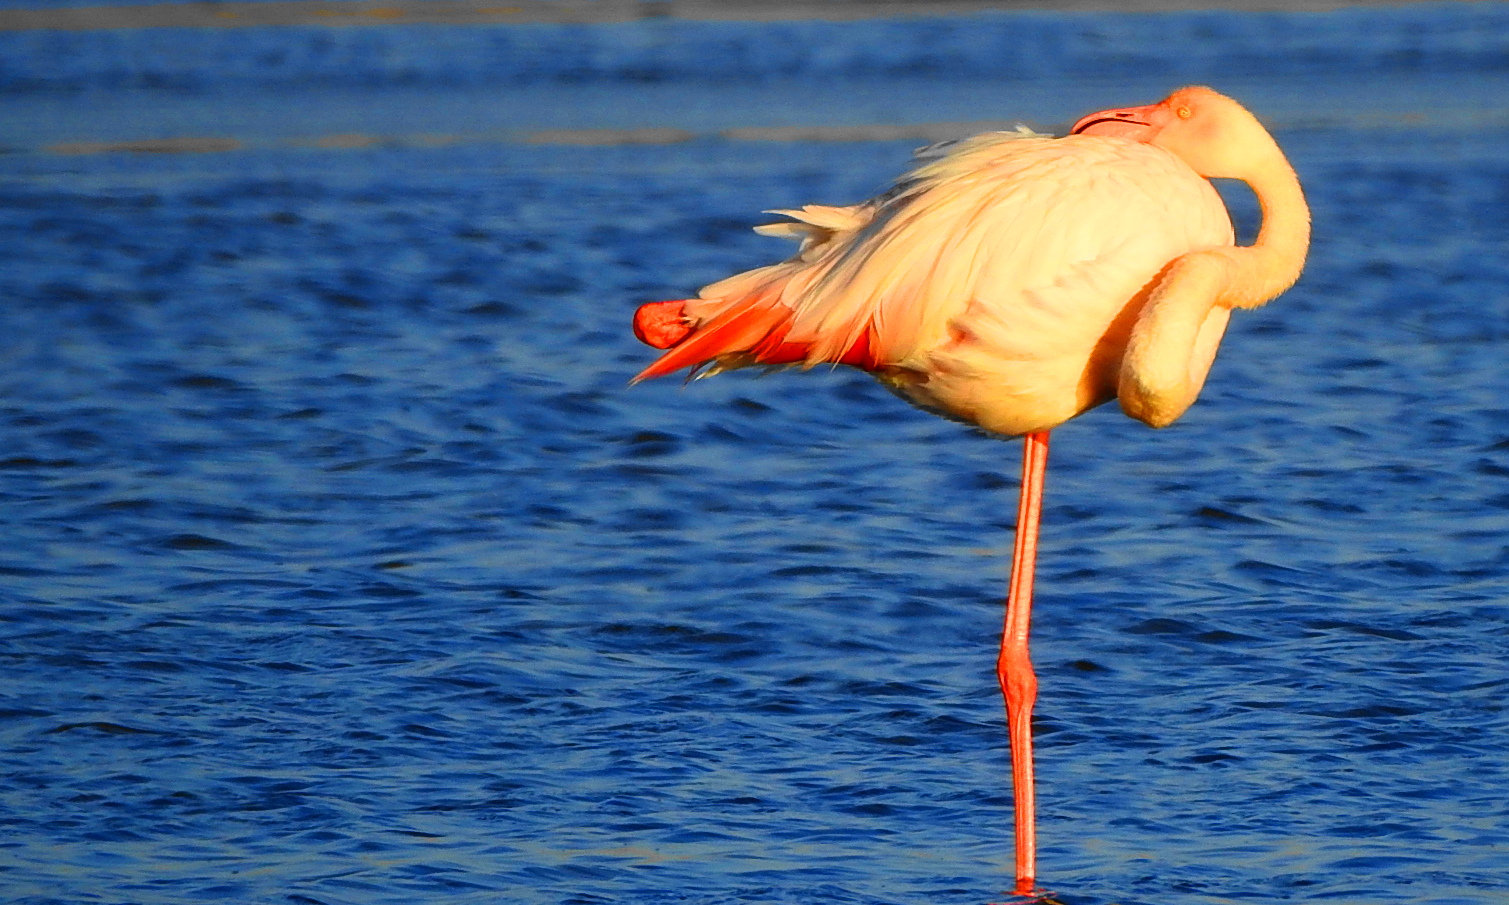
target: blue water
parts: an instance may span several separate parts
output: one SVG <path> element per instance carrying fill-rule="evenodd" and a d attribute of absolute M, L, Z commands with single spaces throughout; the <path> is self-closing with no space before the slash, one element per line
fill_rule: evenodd
<path fill-rule="evenodd" d="M 994 667 L 1019 448 L 913 411 L 852 370 L 624 386 L 652 356 L 626 329 L 636 303 L 680 294 L 784 250 L 747 230 L 766 208 L 865 198 L 903 168 L 913 143 L 753 142 L 708 137 L 662 146 L 533 146 L 499 139 L 333 151 L 257 139 L 279 110 L 304 133 L 364 88 L 220 84 L 206 61 L 194 90 L 12 85 L 0 109 L 57 109 L 50 139 L 134 140 L 169 111 L 213 109 L 231 91 L 258 104 L 222 108 L 223 130 L 248 146 L 227 154 L 55 154 L 13 136 L 0 163 L 0 489 L 0 894 L 16 903 L 987 903 L 1011 887 L 1008 765 Z M 1311 38 L 1343 63 L 1290 71 L 1288 50 L 1228 88 L 1275 120 L 1314 204 L 1316 241 L 1306 277 L 1267 309 L 1239 314 L 1201 401 L 1176 427 L 1156 433 L 1103 409 L 1059 430 L 1053 446 L 1036 624 L 1042 882 L 1066 905 L 1203 905 L 1244 902 L 1488 905 L 1509 900 L 1509 428 L 1504 352 L 1509 336 L 1509 119 L 1482 88 L 1504 74 L 1457 48 L 1505 5 L 1367 11 L 1377 35 L 1412 33 L 1421 53 L 1396 59 L 1390 79 L 1352 70 L 1379 46 L 1353 32 Z M 864 104 L 895 97 L 897 121 L 925 122 L 939 74 L 872 73 L 852 83 Z M 700 107 L 615 106 L 624 121 L 673 121 L 701 135 L 738 86 L 671 80 Z M 1170 86 L 1162 70 L 1120 80 L 1114 59 L 1062 90 L 1116 104 L 1154 100 Z M 775 76 L 744 124 L 818 117 Z M 1135 17 L 1028 17 L 1067 36 L 1139 32 Z M 1227 16 L 1207 40 L 1245 46 L 1275 31 L 1274 16 Z M 1065 115 L 1042 80 L 1006 81 L 1038 122 Z M 859 57 L 874 33 L 788 29 Z M 1136 50 L 1190 77 L 1188 60 L 1149 37 Z M 961 118 L 1017 116 L 1009 92 Z M 397 85 L 368 88 L 372 109 L 394 109 Z M 762 27 L 718 25 L 718 32 L 757 45 Z M 1232 193 L 1249 233 L 1251 202 Z M 1192 29 L 1209 15 L 1166 16 Z M 444 128 L 475 134 L 459 113 Z"/>

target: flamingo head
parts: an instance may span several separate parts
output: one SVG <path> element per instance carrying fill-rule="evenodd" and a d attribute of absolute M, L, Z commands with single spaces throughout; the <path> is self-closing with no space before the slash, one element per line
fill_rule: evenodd
<path fill-rule="evenodd" d="M 1209 178 L 1244 178 L 1259 162 L 1258 158 L 1277 148 L 1272 139 L 1254 116 L 1237 102 L 1208 88 L 1196 86 L 1179 89 L 1157 104 L 1107 110 L 1088 115 L 1075 124 L 1070 134 L 1104 135 L 1143 142 L 1164 148 L 1184 160 L 1202 176 Z"/>

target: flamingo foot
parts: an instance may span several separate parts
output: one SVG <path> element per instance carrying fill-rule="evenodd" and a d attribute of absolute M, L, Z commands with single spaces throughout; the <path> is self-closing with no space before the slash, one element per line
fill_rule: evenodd
<path fill-rule="evenodd" d="M 998 902 L 992 901 L 991 905 L 1067 905 L 1058 896 L 1057 892 L 1045 891 L 1036 887 L 1029 881 L 1018 880 L 1018 884 L 1010 893 L 1006 893 L 1006 900 Z"/>
<path fill-rule="evenodd" d="M 685 300 L 669 300 L 641 305 L 634 315 L 633 330 L 639 340 L 655 348 L 665 349 L 677 345 L 693 331 L 685 315 Z"/>

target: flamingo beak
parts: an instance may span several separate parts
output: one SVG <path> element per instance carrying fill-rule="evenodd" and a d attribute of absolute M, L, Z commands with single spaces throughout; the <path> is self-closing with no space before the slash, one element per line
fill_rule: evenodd
<path fill-rule="evenodd" d="M 1161 104 L 1107 110 L 1093 113 L 1079 120 L 1071 130 L 1069 134 L 1083 134 L 1106 135 L 1140 141 L 1149 141 L 1163 123 L 1167 112 Z"/>

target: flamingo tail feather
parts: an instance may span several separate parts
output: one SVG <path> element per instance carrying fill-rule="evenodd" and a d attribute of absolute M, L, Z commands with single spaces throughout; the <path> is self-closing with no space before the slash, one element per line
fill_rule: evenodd
<path fill-rule="evenodd" d="M 634 332 L 642 342 L 668 351 L 632 379 L 630 384 L 670 374 L 681 369 L 718 361 L 715 371 L 751 365 L 778 367 L 788 365 L 810 366 L 826 361 L 874 371 L 883 365 L 879 358 L 880 343 L 874 323 L 867 325 L 853 342 L 828 357 L 813 358 L 813 341 L 787 341 L 795 314 L 790 308 L 761 294 L 738 301 L 695 327 L 684 309 L 689 299 L 649 303 L 635 311 Z"/>
<path fill-rule="evenodd" d="M 756 297 L 732 307 L 698 326 L 687 328 L 687 333 L 670 347 L 667 352 L 631 380 L 630 384 L 670 374 L 682 368 L 700 365 L 726 355 L 750 352 L 789 321 L 792 312 L 784 306 Z M 636 325 L 641 322 L 641 314 L 648 306 L 642 306 L 636 314 Z M 652 315 L 644 315 L 644 320 L 650 320 Z M 650 303 L 654 305 L 666 305 L 671 303 Z"/>

